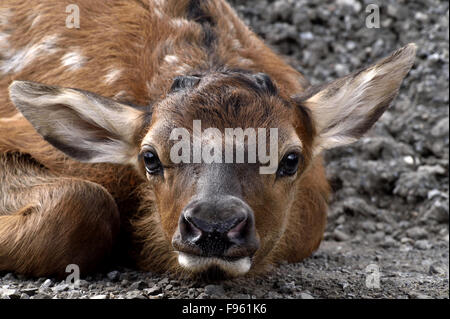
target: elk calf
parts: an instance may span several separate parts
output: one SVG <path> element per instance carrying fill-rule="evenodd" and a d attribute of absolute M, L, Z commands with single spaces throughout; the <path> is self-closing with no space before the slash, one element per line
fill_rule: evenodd
<path fill-rule="evenodd" d="M 118 247 L 122 247 L 141 269 L 191 276 L 213 276 L 224 278 L 265 271 L 280 261 L 297 262 L 310 255 L 320 244 L 324 231 L 329 190 L 320 153 L 324 150 L 354 142 L 367 131 L 390 105 L 414 61 L 415 45 L 409 44 L 375 64 L 328 84 L 310 88 L 304 77 L 289 66 L 248 29 L 224 0 L 110 1 L 77 0 L 80 11 L 80 28 L 65 28 L 66 8 L 70 1 L 30 0 L 19 4 L 12 0 L 3 0 L 0 9 L 0 269 L 37 276 L 64 275 L 66 264 L 79 264 L 82 275 L 96 268 Z M 261 174 L 261 163 L 250 160 L 271 150 L 272 142 L 277 146 L 269 154 L 274 161 L 274 170 Z M 235 129 L 230 140 L 236 148 L 236 157 L 224 163 L 226 144 L 227 129 Z M 196 161 L 187 161 L 197 155 L 200 147 L 205 155 Z M 206 134 L 196 135 L 197 120 Z"/>

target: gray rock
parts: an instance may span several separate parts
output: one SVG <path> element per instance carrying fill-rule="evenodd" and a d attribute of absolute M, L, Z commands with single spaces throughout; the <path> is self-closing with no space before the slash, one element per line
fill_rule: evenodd
<path fill-rule="evenodd" d="M 357 44 L 353 41 L 348 41 L 346 44 L 347 51 L 348 50 L 350 51 L 354 50 L 357 46 Z"/>
<path fill-rule="evenodd" d="M 69 290 L 69 285 L 63 282 L 53 287 L 52 290 L 53 292 L 58 293 L 64 291 Z"/>
<path fill-rule="evenodd" d="M 274 2 L 270 7 L 271 7 L 269 18 L 271 22 L 276 21 L 280 19 L 283 20 L 288 20 L 289 17 L 292 13 L 292 6 L 288 2 L 281 0 L 282 1 L 278 1 Z"/>
<path fill-rule="evenodd" d="M 383 244 L 382 242 L 382 247 L 386 248 L 397 247 L 398 245 L 397 241 L 391 236 L 386 236 L 384 239 Z"/>
<path fill-rule="evenodd" d="M 410 295 L 409 296 L 413 299 L 431 299 L 433 298 L 428 295 L 418 292 L 412 292 L 408 294 Z"/>
<path fill-rule="evenodd" d="M 430 132 L 432 136 L 437 137 L 448 136 L 449 134 L 449 117 L 446 117 L 442 119 L 431 129 L 431 132 Z"/>
<path fill-rule="evenodd" d="M 414 172 L 409 172 L 402 174 L 396 183 L 393 193 L 396 195 L 401 196 L 407 199 L 407 201 L 412 203 L 427 197 L 429 189 L 434 187 L 432 186 L 436 184 L 435 177 L 424 169 L 422 171 Z"/>
<path fill-rule="evenodd" d="M 79 291 L 75 291 L 75 290 L 73 291 L 69 291 L 67 295 L 67 299 L 76 299 L 80 298 L 81 295 Z"/>
<path fill-rule="evenodd" d="M 44 290 L 49 289 L 53 284 L 52 280 L 50 279 L 46 279 L 42 284 L 39 289 Z"/>
<path fill-rule="evenodd" d="M 314 39 L 314 35 L 310 32 L 301 32 L 300 35 L 300 39 L 303 40 L 312 40 Z"/>
<path fill-rule="evenodd" d="M 350 73 L 350 70 L 349 70 L 347 65 L 341 64 L 336 64 L 334 67 L 335 71 L 339 77 L 342 77 Z"/>
<path fill-rule="evenodd" d="M 417 226 L 412 228 L 411 228 L 406 231 L 406 235 L 410 238 L 414 239 L 415 240 L 424 239 L 428 237 L 428 232 L 422 227 Z"/>
<path fill-rule="evenodd" d="M 127 292 L 126 297 L 126 299 L 149 299 L 142 294 L 144 293 L 138 290 L 133 290 L 135 291 L 131 291 Z"/>
<path fill-rule="evenodd" d="M 345 223 L 346 219 L 344 215 L 341 215 L 336 221 L 337 224 L 341 225 Z"/>
<path fill-rule="evenodd" d="M 112 271 L 107 274 L 108 279 L 112 281 L 113 282 L 117 282 L 120 278 L 120 273 L 117 271 Z"/>
<path fill-rule="evenodd" d="M 206 287 L 205 285 L 204 293 L 210 296 L 214 295 L 219 296 L 223 296 L 225 293 L 224 287 L 221 285 L 207 285 Z"/>
<path fill-rule="evenodd" d="M 3 275 L 3 280 L 8 281 L 16 279 L 15 275 L 12 273 L 7 273 L 4 277 Z"/>
<path fill-rule="evenodd" d="M 297 30 L 294 26 L 284 23 L 274 23 L 269 31 L 268 39 L 269 38 L 271 43 L 279 43 L 283 41 L 293 40 L 297 40 L 298 36 L 298 34 Z"/>
<path fill-rule="evenodd" d="M 314 297 L 308 293 L 303 292 L 300 294 L 300 298 L 303 299 L 314 299 Z"/>
<path fill-rule="evenodd" d="M 432 246 L 429 242 L 428 240 L 419 240 L 414 243 L 414 247 L 421 250 L 428 250 L 432 248 Z"/>
<path fill-rule="evenodd" d="M 388 15 L 393 17 L 397 17 L 398 11 L 398 7 L 390 4 L 387 7 L 387 11 Z"/>
<path fill-rule="evenodd" d="M 418 171 L 419 173 L 430 174 L 430 175 L 435 174 L 442 175 L 448 173 L 442 166 L 438 165 L 428 166 L 430 165 L 425 165 L 420 167 L 419 167 Z"/>
<path fill-rule="evenodd" d="M 278 299 L 283 298 L 283 295 L 282 295 L 277 292 L 273 291 L 269 291 L 267 294 L 267 298 L 270 299 Z"/>
<path fill-rule="evenodd" d="M 288 283 L 284 283 L 280 286 L 279 291 L 284 294 L 290 294 L 294 291 L 296 286 L 295 287 L 295 282 L 286 282 Z"/>
<path fill-rule="evenodd" d="M 197 297 L 196 299 L 210 299 L 210 295 L 209 295 L 205 293 L 200 293 Z"/>
<path fill-rule="evenodd" d="M 385 232 L 381 231 L 379 231 L 375 232 L 372 236 L 372 234 L 369 236 L 368 237 L 372 239 L 376 242 L 383 242 L 383 241 L 386 236 Z"/>
<path fill-rule="evenodd" d="M 8 286 L 4 286 L 3 288 L 0 288 L 0 297 L 8 299 L 20 299 L 20 292 L 16 289 L 8 288 Z"/>
<path fill-rule="evenodd" d="M 424 23 L 428 22 L 429 18 L 428 15 L 419 11 L 415 14 L 414 18 L 419 21 L 423 23 Z"/>
<path fill-rule="evenodd" d="M 333 237 L 338 241 L 348 241 L 351 237 L 343 232 L 337 229 L 336 228 L 333 232 Z"/>
<path fill-rule="evenodd" d="M 145 294 L 150 295 L 156 295 L 162 292 L 162 288 L 158 285 L 154 285 L 150 288 L 148 288 L 143 290 Z"/>
<path fill-rule="evenodd" d="M 360 12 L 362 8 L 362 6 L 360 2 L 356 0 L 337 0 L 336 3 L 337 5 L 342 6 L 347 6 L 351 7 L 354 11 L 356 13 Z"/>
<path fill-rule="evenodd" d="M 364 221 L 361 223 L 362 229 L 366 232 L 372 233 L 376 231 L 376 226 L 375 222 L 368 220 L 369 221 Z"/>
<path fill-rule="evenodd" d="M 435 275 L 433 274 L 435 274 L 439 275 L 444 276 L 446 275 L 448 271 L 446 271 L 446 269 L 440 265 L 436 264 L 431 264 L 429 268 L 429 274 Z"/>
<path fill-rule="evenodd" d="M 148 284 L 146 282 L 142 281 L 138 281 L 133 283 L 129 286 L 129 289 L 136 290 L 141 290 L 148 287 Z"/>
<path fill-rule="evenodd" d="M 164 278 L 158 282 L 158 285 L 163 286 L 167 285 L 168 283 L 169 285 L 169 280 L 168 278 Z"/>
<path fill-rule="evenodd" d="M 448 223 L 449 219 L 449 203 L 448 199 L 444 201 L 438 200 L 434 201 L 430 208 L 429 208 L 421 218 L 422 221 L 425 221 L 434 220 L 440 223 Z"/>
<path fill-rule="evenodd" d="M 428 199 L 432 199 L 436 197 L 439 197 L 448 199 L 449 195 L 437 189 L 433 189 L 428 192 L 427 197 Z"/>

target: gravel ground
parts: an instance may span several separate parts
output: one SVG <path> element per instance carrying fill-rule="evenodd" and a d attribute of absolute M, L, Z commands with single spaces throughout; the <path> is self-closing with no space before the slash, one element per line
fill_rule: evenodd
<path fill-rule="evenodd" d="M 334 192 L 325 239 L 319 250 L 310 258 L 301 263 L 283 265 L 265 277 L 228 281 L 215 284 L 183 281 L 118 267 L 82 280 L 78 289 L 73 289 L 64 283 L 45 278 L 32 280 L 11 274 L 0 274 L 0 298 L 92 298 L 96 299 L 123 298 L 155 299 L 164 298 L 449 298 L 449 177 L 448 172 L 449 148 L 449 91 L 448 34 L 449 6 L 447 1 L 428 0 L 402 1 L 376 1 L 338 0 L 333 2 L 317 0 L 281 0 L 277 1 L 257 0 L 242 1 L 232 0 L 232 4 L 249 25 L 314 84 L 329 81 L 368 64 L 409 42 L 415 42 L 418 46 L 416 65 L 408 76 L 396 101 L 366 137 L 352 146 L 326 152 L 327 170 Z M 368 4 L 379 4 L 381 28 L 365 28 L 366 8 Z M 380 288 L 374 287 L 378 275 Z"/>

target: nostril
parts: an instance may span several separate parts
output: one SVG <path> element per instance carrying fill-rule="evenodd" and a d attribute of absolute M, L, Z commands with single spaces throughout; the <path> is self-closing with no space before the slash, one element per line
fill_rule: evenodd
<path fill-rule="evenodd" d="M 243 239 L 246 235 L 247 231 L 247 227 L 248 221 L 246 217 L 245 219 L 241 221 L 235 226 L 230 229 L 227 234 L 228 239 L 233 242 L 239 240 Z"/>
<path fill-rule="evenodd" d="M 187 216 L 183 216 L 181 220 L 180 227 L 180 231 L 181 235 L 184 240 L 188 240 L 194 242 L 200 238 L 202 234 L 202 231 L 193 224 Z"/>

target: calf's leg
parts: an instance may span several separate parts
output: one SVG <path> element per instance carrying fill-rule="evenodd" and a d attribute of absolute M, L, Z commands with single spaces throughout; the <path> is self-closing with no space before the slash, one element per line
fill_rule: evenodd
<path fill-rule="evenodd" d="M 83 180 L 53 176 L 27 156 L 12 154 L 0 154 L 0 271 L 10 271 L 32 276 L 66 276 L 66 266 L 73 263 L 79 266 L 81 276 L 94 271 L 111 252 L 114 240 L 119 230 L 119 214 L 118 209 L 111 195 L 100 185 Z"/>

